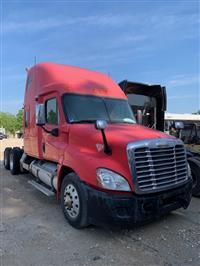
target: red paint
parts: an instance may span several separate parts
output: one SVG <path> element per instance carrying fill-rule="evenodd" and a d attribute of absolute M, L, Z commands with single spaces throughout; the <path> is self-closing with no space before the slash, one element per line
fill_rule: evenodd
<path fill-rule="evenodd" d="M 99 187 L 96 178 L 96 168 L 101 167 L 110 169 L 120 174 L 126 178 L 133 192 L 134 190 L 133 184 L 129 169 L 126 152 L 126 145 L 130 142 L 154 138 L 170 138 L 163 133 L 142 127 L 138 125 L 120 124 L 111 124 L 105 130 L 108 142 L 112 150 L 112 156 L 107 155 L 102 151 L 97 150 L 96 144 L 103 144 L 101 132 L 95 129 L 94 124 L 69 124 L 66 122 L 61 103 L 61 97 L 65 92 L 123 99 L 127 98 L 118 85 L 108 76 L 100 73 L 80 68 L 49 63 L 41 63 L 31 68 L 28 73 L 28 79 L 25 96 L 24 107 L 25 111 L 29 111 L 29 127 L 24 127 L 24 150 L 30 156 L 51 161 L 58 162 L 58 176 L 60 175 L 63 165 L 72 168 L 79 176 L 84 181 L 94 187 Z M 57 98 L 60 113 L 59 136 L 55 137 L 47 133 L 40 127 L 35 124 L 35 106 L 37 102 L 43 103 L 48 99 L 53 97 Z M 44 154 L 42 150 L 42 143 L 45 143 L 46 149 Z M 55 128 L 55 126 L 45 125 L 46 129 L 50 129 Z M 60 184 L 60 180 L 58 180 L 58 187 Z"/>

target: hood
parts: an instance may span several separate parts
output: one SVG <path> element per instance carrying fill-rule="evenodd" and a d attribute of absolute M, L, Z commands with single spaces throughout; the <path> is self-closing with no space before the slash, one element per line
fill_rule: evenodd
<path fill-rule="evenodd" d="M 108 142 L 111 148 L 118 146 L 119 147 L 126 147 L 129 142 L 135 142 L 147 139 L 164 138 L 173 138 L 173 137 L 159 131 L 150 129 L 136 124 L 109 124 L 105 130 L 105 134 Z M 86 147 L 87 151 L 92 150 L 99 144 L 103 144 L 103 142 L 100 130 L 96 130 L 93 124 L 73 124 L 70 130 L 71 134 L 71 138 L 72 144 L 79 145 L 82 147 Z"/>
<path fill-rule="evenodd" d="M 164 138 L 172 138 L 170 136 L 158 131 L 152 130 L 136 124 L 109 124 L 105 130 L 105 134 L 109 145 L 113 153 L 110 155 L 105 154 L 103 150 L 103 140 L 102 135 L 100 130 L 95 129 L 94 124 L 71 124 L 69 131 L 69 143 L 67 150 L 66 160 L 71 161 L 71 168 L 76 170 L 77 174 L 87 183 L 92 184 L 96 187 L 98 187 L 95 176 L 96 176 L 96 168 L 106 168 L 111 170 L 121 175 L 126 178 L 130 185 L 132 190 L 134 190 L 134 187 L 129 167 L 126 148 L 128 143 L 135 142 L 147 139 Z"/>
<path fill-rule="evenodd" d="M 162 132 L 155 130 L 150 129 L 136 124 L 125 124 L 121 125 L 117 124 L 119 125 L 109 125 L 105 130 L 106 135 L 109 141 L 115 142 L 122 143 L 126 145 L 130 142 L 134 142 L 143 140 L 147 139 L 164 138 L 171 138 L 171 136 L 167 135 Z"/>

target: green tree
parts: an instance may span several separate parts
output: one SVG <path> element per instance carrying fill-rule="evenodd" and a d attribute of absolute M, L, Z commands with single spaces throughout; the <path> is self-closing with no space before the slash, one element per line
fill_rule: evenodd
<path fill-rule="evenodd" d="M 17 114 L 16 116 L 12 114 L 3 112 L 0 112 L 0 127 L 5 128 L 6 132 L 8 133 L 15 134 L 16 131 L 20 130 L 20 131 L 22 130 L 23 120 L 23 111 L 24 110 L 20 109 Z"/>
<path fill-rule="evenodd" d="M 15 133 L 16 125 L 16 119 L 15 115 L 13 115 L 9 113 L 7 113 L 1 112 L 0 115 L 0 127 L 2 127 L 6 129 L 6 132 L 9 132 L 13 134 Z"/>
<path fill-rule="evenodd" d="M 23 123 L 23 111 L 21 108 L 16 115 L 16 130 L 22 131 Z"/>

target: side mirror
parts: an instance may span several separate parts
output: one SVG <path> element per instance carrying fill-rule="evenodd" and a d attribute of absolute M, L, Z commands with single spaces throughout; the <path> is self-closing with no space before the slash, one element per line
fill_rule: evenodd
<path fill-rule="evenodd" d="M 138 109 L 137 112 L 137 120 L 138 124 L 141 124 L 142 126 L 143 122 L 143 116 L 142 111 Z"/>
<path fill-rule="evenodd" d="M 45 124 L 45 108 L 44 104 L 38 104 L 37 102 L 36 107 L 36 111 L 35 113 L 36 119 L 35 123 L 36 121 L 36 125 L 41 126 Z"/>
<path fill-rule="evenodd" d="M 95 123 L 95 127 L 96 129 L 101 131 L 102 136 L 104 145 L 104 152 L 109 155 L 113 154 L 112 153 L 112 151 L 109 145 L 108 144 L 106 136 L 104 130 L 108 125 L 106 121 L 104 120 L 96 120 Z"/>
<path fill-rule="evenodd" d="M 179 129 L 184 129 L 184 123 L 182 122 L 175 122 L 175 129 L 181 130 Z"/>
<path fill-rule="evenodd" d="M 95 128 L 99 130 L 104 130 L 108 125 L 106 121 L 104 120 L 96 120 L 95 124 Z"/>

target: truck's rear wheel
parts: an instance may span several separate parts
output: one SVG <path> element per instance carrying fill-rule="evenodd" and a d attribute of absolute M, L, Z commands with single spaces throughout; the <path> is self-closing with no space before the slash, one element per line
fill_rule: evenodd
<path fill-rule="evenodd" d="M 69 224 L 78 229 L 86 227 L 88 225 L 87 208 L 87 203 L 86 199 L 85 192 L 82 187 L 79 177 L 74 173 L 71 173 L 66 176 L 65 177 L 62 183 L 61 190 L 61 206 L 65 217 L 69 223 Z"/>
<path fill-rule="evenodd" d="M 200 196 L 200 161 L 192 157 L 193 158 L 189 158 L 188 161 L 190 165 L 192 174 L 193 182 L 193 184 L 192 195 L 198 197 Z"/>
<path fill-rule="evenodd" d="M 3 161 L 5 169 L 9 170 L 10 168 L 10 151 L 13 149 L 9 147 L 7 147 L 4 151 L 4 161 Z"/>
<path fill-rule="evenodd" d="M 14 148 L 10 150 L 9 164 L 10 170 L 12 175 L 16 175 L 20 173 L 20 161 L 22 154 L 22 150 L 19 148 Z"/>

